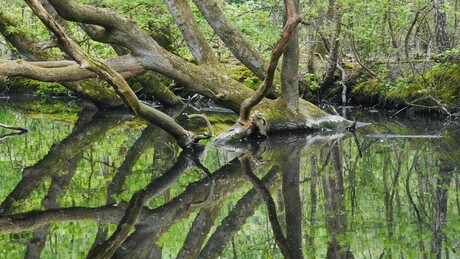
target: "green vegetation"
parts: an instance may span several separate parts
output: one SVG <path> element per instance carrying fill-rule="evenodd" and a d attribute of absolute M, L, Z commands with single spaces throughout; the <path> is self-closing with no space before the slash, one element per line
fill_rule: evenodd
<path fill-rule="evenodd" d="M 306 87 L 305 91 L 315 93 L 323 98 L 337 100 L 340 90 L 329 91 L 322 83 L 322 74 L 327 64 L 328 46 L 324 43 L 331 43 L 336 23 L 331 22 L 330 12 L 324 12 L 325 9 L 337 8 L 342 27 L 337 39 L 340 45 L 340 61 L 347 74 L 346 81 L 352 101 L 359 102 L 378 101 L 386 107 L 393 105 L 415 106 L 421 109 L 436 108 L 440 110 L 457 111 L 460 102 L 459 91 L 458 64 L 459 56 L 457 26 L 457 5 L 450 0 L 443 0 L 431 8 L 431 1 L 426 0 L 413 2 L 375 1 L 362 2 L 351 0 L 346 1 L 314 2 L 300 1 L 304 23 L 300 26 L 301 50 L 301 80 Z M 282 25 L 283 8 L 279 1 L 256 1 L 237 0 L 220 2 L 227 17 L 264 56 L 268 57 Z M 132 19 L 152 36 L 160 45 L 187 60 L 193 61 L 193 57 L 186 45 L 178 28 L 175 24 L 163 1 L 116 1 L 112 0 L 94 1 L 81 1 L 103 7 L 111 7 L 115 11 Z M 198 24 L 206 39 L 217 52 L 219 60 L 224 64 L 229 75 L 253 89 L 257 89 L 261 82 L 249 69 L 237 63 L 229 51 L 216 36 L 193 2 L 191 6 Z M 31 13 L 22 1 L 8 0 L 7 5 L 8 15 L 22 18 L 26 23 L 19 23 L 17 27 L 10 26 L 6 28 L 8 34 L 18 34 L 22 32 L 34 35 L 38 42 L 50 41 L 50 34 Z M 12 78 L 0 82 L 0 91 L 15 93 L 35 93 L 42 96 L 67 94 L 67 90 L 57 84 L 37 82 L 30 80 Z M 112 47 L 90 39 L 75 22 L 68 25 L 75 40 L 93 56 L 104 59 L 116 56 Z M 436 40 L 439 32 L 429 30 L 434 27 L 446 30 L 448 41 L 444 43 L 448 48 L 442 47 L 442 43 Z M 341 71 L 335 71 L 336 87 L 340 89 Z M 436 18 L 439 13 L 445 17 L 445 23 L 434 24 L 441 19 Z M 57 57 L 63 54 L 55 49 L 51 49 L 51 54 Z M 13 46 L 4 44 L 2 53 L 6 53 L 7 48 Z M 307 63 L 311 63 L 314 71 L 307 70 Z M 314 101 L 314 95 L 304 95 Z"/>
<path fill-rule="evenodd" d="M 431 227 L 436 219 L 437 191 L 441 188 L 448 190 L 446 218 L 442 230 L 446 237 L 443 245 L 453 257 L 460 241 L 458 210 L 458 181 L 451 173 L 447 187 L 439 182 L 449 170 L 458 171 L 458 129 L 449 128 L 442 131 L 443 139 L 374 139 L 363 135 L 381 132 L 404 135 L 433 134 L 441 128 L 442 120 L 431 118 L 429 123 L 420 119 L 391 123 L 378 121 L 358 134 L 363 157 L 359 157 L 358 147 L 351 136 L 335 142 L 318 142 L 307 145 L 300 159 L 299 168 L 303 242 L 302 249 L 306 257 L 325 257 L 334 239 L 345 251 L 352 251 L 355 257 L 390 253 L 412 257 L 429 256 L 434 238 Z M 60 151 L 64 154 L 69 152 L 79 159 L 75 169 L 63 168 L 50 175 L 44 170 L 35 180 L 41 182 L 27 196 L 15 201 L 9 209 L 15 213 L 36 210 L 48 211 L 44 202 L 58 179 L 69 184 L 62 185 L 55 203 L 61 208 L 101 208 L 106 205 L 112 181 L 123 172 L 119 170 L 140 143 L 136 143 L 145 129 L 136 120 L 123 122 L 117 117 L 108 121 L 113 126 L 102 126 L 101 118 L 114 117 L 108 113 L 83 127 L 61 121 L 67 115 L 59 113 L 38 119 L 32 117 L 30 111 L 23 111 L 20 106 L 1 106 L 0 121 L 30 128 L 29 134 L 0 141 L 1 201 L 5 199 L 20 182 L 24 167 L 35 167 L 43 161 L 50 149 L 64 147 L 65 140 L 81 133 L 91 140 L 78 158 L 79 151 Z M 253 187 L 242 175 L 241 170 L 220 172 L 236 155 L 208 145 L 200 157 L 201 163 L 212 173 L 211 177 L 195 166 L 187 170 L 164 192 L 146 203 L 146 210 L 151 216 L 139 220 L 152 220 L 168 210 L 184 212 L 170 218 L 162 218 L 140 229 L 152 228 L 151 237 L 159 235 L 154 243 L 163 248 L 163 256 L 176 257 L 200 208 L 208 199 L 212 200 L 223 195 L 219 202 L 207 204 L 219 212 L 208 238 L 232 212 Z M 114 196 L 117 206 L 109 206 L 114 209 L 124 208 L 136 191 L 141 191 L 154 179 L 158 178 L 178 160 L 178 147 L 159 135 L 164 133 L 159 132 L 150 141 L 163 140 L 147 146 L 133 163 L 121 187 Z M 52 258 L 70 255 L 80 259 L 86 256 L 101 228 L 108 228 L 108 236 L 115 232 L 116 223 L 99 222 L 90 218 L 83 221 L 53 221 L 41 257 Z M 236 253 L 238 257 L 262 256 L 269 258 L 281 258 L 281 252 L 274 242 L 266 208 L 261 201 L 226 245 L 221 256 L 227 258 Z M 297 151 L 298 141 L 291 143 L 288 138 L 279 146 L 272 146 L 258 155 L 253 170 L 261 180 L 275 163 L 282 167 L 286 161 L 277 161 Z M 23 257 L 34 229 L 18 233 L 1 233 L 0 238 L 0 256 L 5 257 Z M 278 209 L 277 213 L 282 226 L 286 224 L 284 216 L 281 174 L 276 174 L 271 190 Z M 177 199 L 187 200 L 195 195 L 191 190 L 202 182 L 211 181 L 201 186 L 207 194 L 201 194 L 195 203 L 175 206 Z M 211 121 L 229 125 L 234 121 L 218 114 L 209 114 Z M 328 195 L 336 195 L 333 199 L 342 199 L 342 208 L 330 209 Z M 333 181 L 342 186 L 331 193 L 325 191 Z M 53 110 L 59 105 L 48 105 L 34 105 L 42 110 Z M 225 190 L 213 189 L 224 182 L 228 182 Z M 332 226 L 341 221 L 346 227 L 341 230 Z M 340 158 L 341 170 L 337 171 L 336 163 Z M 189 124 L 197 129 L 203 126 Z M 328 152 L 338 152 L 338 157 Z M 96 134 L 101 127 L 105 129 Z"/>

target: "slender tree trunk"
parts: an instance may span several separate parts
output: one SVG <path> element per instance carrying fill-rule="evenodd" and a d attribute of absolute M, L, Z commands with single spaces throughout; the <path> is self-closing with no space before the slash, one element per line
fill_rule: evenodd
<path fill-rule="evenodd" d="M 444 0 L 432 0 L 433 10 L 434 10 L 436 42 L 439 51 L 442 52 L 450 48 L 450 42 L 449 35 L 447 31 L 447 21 L 446 14 L 444 8 L 444 4 L 445 6 Z"/>
<path fill-rule="evenodd" d="M 342 17 L 339 3 L 334 0 L 329 0 L 329 8 L 328 17 L 332 20 L 333 26 L 332 33 L 329 42 L 330 46 L 329 51 L 328 63 L 327 61 L 326 68 L 322 80 L 320 84 L 322 88 L 326 88 L 331 85 L 332 85 L 335 80 L 334 78 L 334 74 L 337 68 L 337 65 L 339 61 L 339 55 L 340 41 L 339 39 L 341 31 L 341 21 Z"/>
<path fill-rule="evenodd" d="M 288 110 L 295 111 L 297 110 L 299 103 L 299 82 L 298 77 L 299 57 L 299 53 L 298 26 L 294 31 L 291 38 L 285 48 L 283 56 L 282 68 L 281 77 L 281 95 L 280 97 Z M 295 8 L 295 13 L 299 13 L 299 0 L 294 0 L 293 8 Z"/>
<path fill-rule="evenodd" d="M 300 196 L 299 178 L 300 168 L 300 157 L 298 153 L 294 153 L 287 156 L 286 159 L 287 163 L 282 167 L 283 177 L 283 183 L 282 187 L 286 224 L 286 239 L 289 245 L 293 258 L 303 258 L 302 249 L 302 229 L 301 225 L 302 217 L 302 204 Z"/>

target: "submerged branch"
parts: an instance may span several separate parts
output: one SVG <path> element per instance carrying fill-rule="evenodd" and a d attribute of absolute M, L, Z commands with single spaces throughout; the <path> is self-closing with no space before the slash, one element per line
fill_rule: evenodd
<path fill-rule="evenodd" d="M 416 138 L 429 139 L 433 139 L 442 138 L 442 136 L 438 135 L 407 135 L 389 134 L 369 134 L 365 136 L 369 138 Z"/>
<path fill-rule="evenodd" d="M 242 167 L 243 172 L 252 184 L 254 188 L 261 196 L 266 206 L 268 211 L 268 215 L 269 219 L 276 242 L 285 258 L 293 258 L 292 253 L 286 239 L 283 234 L 282 229 L 277 217 L 276 210 L 276 206 L 274 201 L 269 191 L 262 183 L 254 174 L 251 168 L 250 161 L 251 153 L 246 153 L 239 157 Z"/>
<path fill-rule="evenodd" d="M 0 127 L 2 128 L 9 129 L 13 130 L 20 131 L 19 134 L 24 134 L 28 132 L 29 130 L 25 128 L 14 126 L 12 126 L 0 123 Z"/>

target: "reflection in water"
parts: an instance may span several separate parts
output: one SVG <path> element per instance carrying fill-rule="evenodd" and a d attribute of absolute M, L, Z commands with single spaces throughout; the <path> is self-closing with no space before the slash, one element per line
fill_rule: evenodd
<path fill-rule="evenodd" d="M 172 257 L 185 258 L 276 257 L 297 258 L 428 257 L 457 256 L 460 241 L 459 220 L 458 142 L 459 134 L 446 129 L 441 132 L 416 132 L 415 128 L 389 123 L 368 127 L 355 138 L 349 133 L 338 133 L 307 135 L 272 136 L 263 142 L 224 148 L 233 154 L 210 145 L 192 153 L 180 151 L 163 131 L 151 125 L 145 127 L 126 115 L 115 112 L 98 112 L 84 106 L 72 131 L 51 146 L 43 144 L 41 148 L 49 150 L 46 155 L 24 163 L 21 179 L 6 178 L 10 162 L 1 160 L 2 188 L 10 191 L 1 197 L 0 242 L 2 257 L 58 257 L 68 255 L 78 258 L 147 258 Z M 383 132 L 401 135 L 443 135 L 441 139 L 391 138 L 366 138 L 365 135 Z M 3 140 L 0 158 L 12 157 L 10 146 L 19 147 L 26 138 L 18 136 Z M 28 123 L 46 123 L 43 119 Z"/>

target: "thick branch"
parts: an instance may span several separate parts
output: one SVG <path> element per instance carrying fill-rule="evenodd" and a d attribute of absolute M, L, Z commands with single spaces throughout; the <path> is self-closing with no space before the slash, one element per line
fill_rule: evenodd
<path fill-rule="evenodd" d="M 140 102 L 137 98 L 135 94 L 128 85 L 122 76 L 105 64 L 93 59 L 77 44 L 62 31 L 57 23 L 55 23 L 43 7 L 35 0 L 25 0 L 34 12 L 42 21 L 56 36 L 59 44 L 73 59 L 83 67 L 95 73 L 112 85 L 125 104 L 132 113 L 141 117 L 152 123 L 157 125 L 172 135 L 177 140 L 179 145 L 183 148 L 189 148 L 193 141 L 192 134 L 185 130 L 170 117 L 155 109 Z"/>
<path fill-rule="evenodd" d="M 30 62 L 19 60 L 15 61 L 0 61 L 0 78 L 20 76 L 42 81 L 51 82 L 69 82 L 82 80 L 92 78 L 98 78 L 97 74 L 88 70 L 83 68 L 73 61 L 52 61 Z M 145 70 L 139 64 L 136 59 L 129 55 L 126 55 L 109 60 L 105 62 L 107 66 L 121 74 L 124 78 L 128 78 L 145 73 Z"/>
<path fill-rule="evenodd" d="M 258 77 L 261 79 L 265 79 L 265 64 L 264 60 L 255 48 L 243 36 L 227 19 L 219 7 L 215 0 L 193 0 L 196 5 L 202 14 L 214 31 L 225 44 L 230 49 L 237 59 L 243 63 L 247 67 Z"/>
<path fill-rule="evenodd" d="M 22 59 L 29 60 L 35 60 L 40 59 L 48 55 L 42 51 L 37 51 L 37 48 L 35 48 L 35 42 L 33 42 L 31 38 L 25 36 L 17 31 L 10 31 L 9 28 L 17 28 L 18 26 L 14 20 L 7 17 L 5 13 L 0 10 L 0 34 L 17 49 L 19 55 Z"/>
<path fill-rule="evenodd" d="M 263 83 L 259 88 L 254 95 L 244 101 L 241 105 L 240 113 L 239 122 L 246 126 L 249 122 L 249 116 L 251 109 L 261 101 L 266 95 L 270 90 L 273 84 L 274 76 L 276 68 L 278 64 L 280 58 L 283 53 L 285 48 L 289 42 L 296 30 L 297 25 L 300 21 L 300 17 L 297 15 L 294 3 L 290 0 L 285 0 L 285 4 L 288 17 L 286 24 L 274 49 L 271 56 L 269 66 L 267 70 L 265 79 Z"/>
<path fill-rule="evenodd" d="M 199 65 L 204 64 L 214 66 L 220 66 L 219 62 L 214 54 L 214 51 L 210 47 L 205 38 L 203 34 L 199 28 L 194 17 L 188 1 L 178 0 L 166 0 L 165 2 L 169 10 L 180 30 L 183 36 L 188 47 L 192 53 L 196 60 Z"/>

